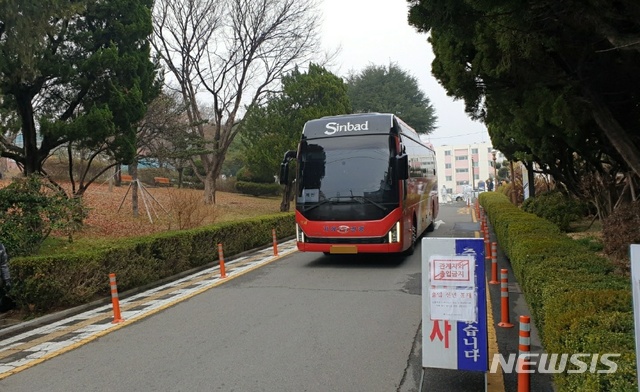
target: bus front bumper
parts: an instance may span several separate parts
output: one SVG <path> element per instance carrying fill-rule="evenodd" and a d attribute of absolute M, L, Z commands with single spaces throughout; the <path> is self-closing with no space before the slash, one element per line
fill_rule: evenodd
<path fill-rule="evenodd" d="M 368 244 L 342 244 L 320 243 L 297 242 L 297 247 L 300 252 L 321 252 L 329 254 L 347 254 L 370 253 L 397 253 L 402 252 L 402 243 Z"/>

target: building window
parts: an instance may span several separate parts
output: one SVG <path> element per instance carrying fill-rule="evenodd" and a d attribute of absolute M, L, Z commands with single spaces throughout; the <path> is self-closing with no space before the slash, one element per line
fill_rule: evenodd
<path fill-rule="evenodd" d="M 452 164 L 450 163 L 445 163 L 445 168 L 448 169 L 452 168 Z"/>
<path fill-rule="evenodd" d="M 469 182 L 465 180 L 463 181 L 458 181 L 457 180 L 456 185 L 468 185 L 469 183 Z"/>
<path fill-rule="evenodd" d="M 446 177 L 446 181 L 452 181 L 452 176 L 446 176 L 445 179 Z"/>
<path fill-rule="evenodd" d="M 468 156 L 466 155 L 462 156 L 457 156 L 454 158 L 458 161 L 463 160 L 468 160 Z"/>
<path fill-rule="evenodd" d="M 445 156 L 449 156 L 451 155 L 451 151 L 449 150 L 445 151 L 444 152 Z"/>
<path fill-rule="evenodd" d="M 478 149 L 476 148 L 474 148 L 470 151 L 472 151 L 472 154 L 478 154 Z"/>
<path fill-rule="evenodd" d="M 467 168 L 458 168 L 457 170 L 456 168 L 456 173 L 468 173 L 469 171 L 469 169 Z"/>

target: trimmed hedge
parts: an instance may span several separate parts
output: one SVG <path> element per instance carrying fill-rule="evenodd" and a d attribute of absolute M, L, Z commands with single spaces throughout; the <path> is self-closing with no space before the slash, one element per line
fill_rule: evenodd
<path fill-rule="evenodd" d="M 554 223 L 564 232 L 568 231 L 571 223 L 576 221 L 583 215 L 586 207 L 575 199 L 558 191 L 549 191 L 528 199 L 522 204 L 522 210 L 546 219 Z"/>
<path fill-rule="evenodd" d="M 280 184 L 272 182 L 270 183 L 258 183 L 241 181 L 237 181 L 235 185 L 236 190 L 240 193 L 258 197 L 261 196 L 276 196 L 280 195 L 282 191 L 282 187 Z"/>
<path fill-rule="evenodd" d="M 279 239 L 295 235 L 294 213 L 284 213 L 219 224 L 186 231 L 163 233 L 145 237 L 125 239 L 109 248 L 86 253 L 12 258 L 11 267 L 14 284 L 11 293 L 18 306 L 34 313 L 42 313 L 61 308 L 77 306 L 110 295 L 109 273 L 116 273 L 119 290 L 124 291 L 140 287 L 197 267 L 203 267 L 218 260 L 217 243 L 223 243 L 225 256 L 232 256 L 241 252 L 272 243 L 272 229 L 275 229 Z"/>
<path fill-rule="evenodd" d="M 494 192 L 484 192 L 479 195 L 479 200 L 493 228 L 501 248 L 508 257 L 529 306 L 547 352 L 560 354 L 587 353 L 619 353 L 622 357 L 612 358 L 618 365 L 617 371 L 611 374 L 591 373 L 579 374 L 566 372 L 555 375 L 554 380 L 559 392 L 574 391 L 637 391 L 633 314 L 630 279 L 614 274 L 614 268 L 610 261 L 595 254 L 588 245 L 574 240 L 560 232 L 558 226 L 533 214 L 525 212 L 515 206 L 502 194 Z"/>

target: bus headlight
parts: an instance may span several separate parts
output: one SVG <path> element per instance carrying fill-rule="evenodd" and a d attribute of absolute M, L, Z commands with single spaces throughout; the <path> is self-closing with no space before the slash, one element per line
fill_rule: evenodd
<path fill-rule="evenodd" d="M 296 240 L 299 242 L 305 242 L 304 239 L 305 236 L 303 231 L 301 229 L 297 223 L 295 227 L 296 229 Z"/>
<path fill-rule="evenodd" d="M 400 221 L 398 221 L 394 227 L 389 231 L 388 236 L 389 243 L 396 243 L 401 241 Z"/>

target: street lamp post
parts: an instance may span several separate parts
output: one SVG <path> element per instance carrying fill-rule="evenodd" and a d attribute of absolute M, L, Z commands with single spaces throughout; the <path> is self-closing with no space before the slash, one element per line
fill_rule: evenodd
<path fill-rule="evenodd" d="M 471 172 L 472 184 L 472 188 L 475 189 L 475 172 L 473 156 L 471 156 Z"/>
<path fill-rule="evenodd" d="M 494 173 L 494 185 L 493 190 L 496 191 L 497 187 L 497 178 L 496 159 L 496 150 L 492 150 L 493 165 Z"/>

